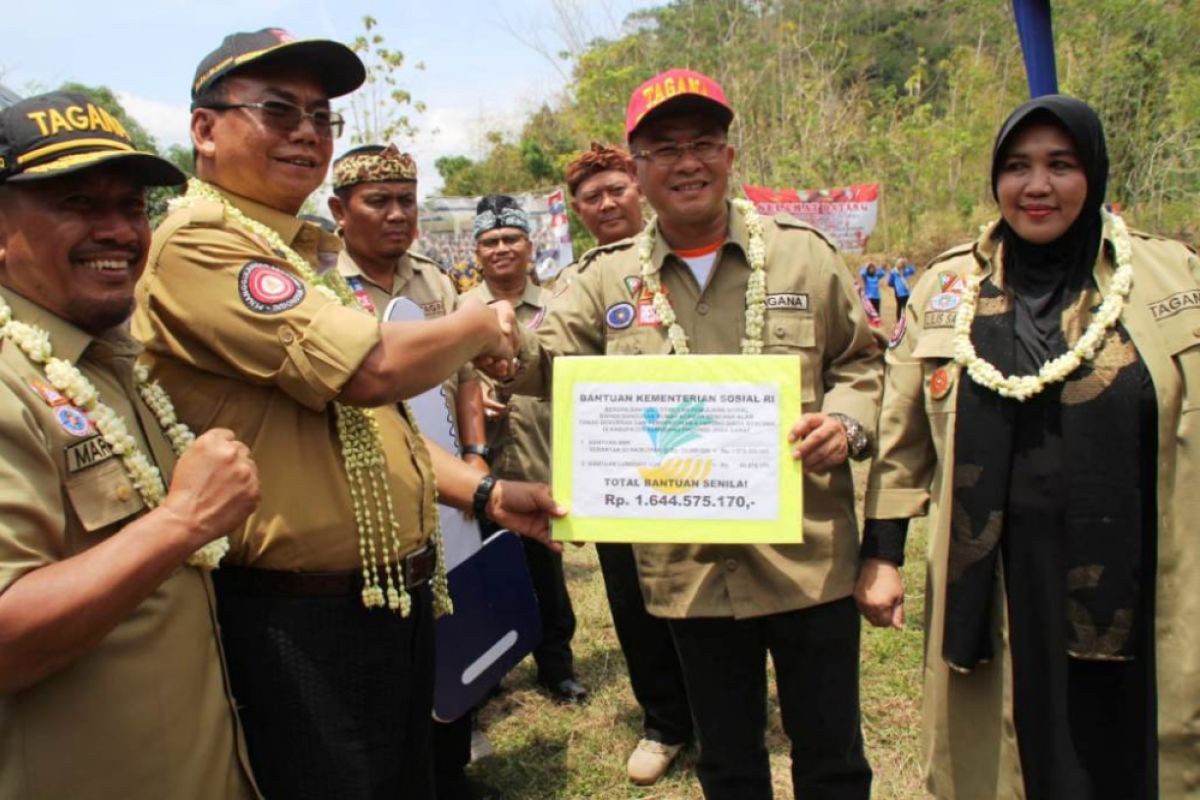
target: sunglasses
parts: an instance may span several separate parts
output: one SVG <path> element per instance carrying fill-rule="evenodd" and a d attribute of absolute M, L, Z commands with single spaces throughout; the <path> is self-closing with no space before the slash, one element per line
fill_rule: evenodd
<path fill-rule="evenodd" d="M 281 133 L 289 133 L 299 127 L 305 119 L 310 119 L 316 133 L 322 138 L 335 139 L 342 135 L 345 123 L 344 116 L 326 109 L 319 109 L 309 112 L 296 105 L 283 101 L 270 100 L 256 103 L 213 103 L 202 107 L 218 111 L 238 109 L 248 109 L 254 111 L 265 125 Z"/>

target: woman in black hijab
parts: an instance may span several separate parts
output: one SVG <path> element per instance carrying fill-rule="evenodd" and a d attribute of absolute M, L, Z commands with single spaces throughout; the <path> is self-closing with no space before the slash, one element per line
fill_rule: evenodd
<path fill-rule="evenodd" d="M 924 727 L 931 788 L 938 797 L 1115 800 L 1181 796 L 1195 788 L 1200 729 L 1199 549 L 1187 536 L 1200 510 L 1200 425 L 1185 413 L 1200 404 L 1200 264 L 1185 246 L 1129 230 L 1103 207 L 1109 165 L 1101 123 L 1090 106 L 1058 94 L 1029 101 L 1012 113 L 996 137 L 990 178 L 1002 217 L 972 243 L 935 259 L 912 293 L 904 331 L 889 350 L 877 457 L 868 484 L 863 563 L 856 595 L 864 615 L 876 625 L 901 624 L 903 593 L 899 572 L 908 518 L 929 513 L 930 550 Z"/>

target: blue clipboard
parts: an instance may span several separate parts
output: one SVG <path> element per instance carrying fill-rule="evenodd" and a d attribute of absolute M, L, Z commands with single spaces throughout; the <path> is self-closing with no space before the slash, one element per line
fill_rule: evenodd
<path fill-rule="evenodd" d="M 503 530 L 481 543 L 478 524 L 453 507 L 439 504 L 450 592 L 455 612 L 438 620 L 435 626 L 436 654 L 434 718 L 443 722 L 453 721 L 486 698 L 491 689 L 540 642 L 541 630 L 537 602 L 519 536 Z M 441 384 L 407 401 L 421 432 L 453 454 L 459 450 L 455 420 Z M 425 319 L 422 309 L 406 297 L 391 300 L 383 316 L 386 321 L 416 321 Z"/>

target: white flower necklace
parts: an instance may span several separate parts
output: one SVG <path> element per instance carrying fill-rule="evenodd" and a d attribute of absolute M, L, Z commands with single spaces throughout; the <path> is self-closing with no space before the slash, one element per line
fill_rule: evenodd
<path fill-rule="evenodd" d="M 395 513 L 377 421 L 374 411 L 334 402 L 336 424 L 359 537 L 359 551 L 363 573 L 362 603 L 368 608 L 385 606 L 407 618 L 412 602 L 404 585 L 399 524 Z M 361 309 L 359 302 L 339 271 L 332 269 L 321 275 L 271 227 L 249 217 L 209 184 L 192 177 L 188 183 L 188 194 L 171 202 L 171 211 L 184 208 L 202 199 L 219 203 L 229 218 L 267 243 L 309 284 L 346 307 Z M 435 615 L 452 613 L 453 607 L 449 594 L 440 521 L 435 487 L 433 507 L 435 524 L 431 542 L 435 549 L 436 566 L 432 582 Z M 412 411 L 403 403 L 413 434 L 414 449 L 431 463 Z"/>
<path fill-rule="evenodd" d="M 66 360 L 54 357 L 49 332 L 39 327 L 13 320 L 11 307 L 0 296 L 0 335 L 16 344 L 32 362 L 39 365 L 52 386 L 83 411 L 113 452 L 119 455 L 128 476 L 148 508 L 156 508 L 166 496 L 166 489 L 160 470 L 141 450 L 122 419 L 112 408 L 101 401 L 97 389 L 78 368 Z M 139 395 L 155 416 L 177 457 L 182 455 L 195 439 L 194 433 L 176 418 L 174 407 L 168 395 L 157 382 L 151 381 L 145 367 L 139 364 L 134 367 L 135 384 Z M 215 570 L 229 548 L 229 538 L 222 536 L 199 549 L 188 558 L 189 565 Z"/>
<path fill-rule="evenodd" d="M 955 360 L 966 368 L 971 378 L 978 384 L 1007 397 L 1023 401 L 1038 394 L 1051 384 L 1063 381 L 1084 362 L 1092 359 L 1106 336 L 1118 321 L 1132 284 L 1131 242 L 1127 227 L 1122 218 L 1102 209 L 1102 218 L 1111 235 L 1114 248 L 1116 269 L 1096 315 L 1072 348 L 1065 353 L 1043 364 L 1037 375 L 1005 376 L 994 365 L 978 356 L 970 337 L 977 302 L 984 276 L 978 268 L 967 280 L 955 326 Z"/>
<path fill-rule="evenodd" d="M 733 199 L 731 203 L 733 210 L 743 216 L 748 233 L 747 256 L 751 271 L 746 290 L 746 318 L 745 335 L 741 342 L 741 354 L 761 354 L 763 347 L 762 333 L 765 319 L 765 250 L 763 225 L 752 202 L 744 199 Z M 651 292 L 653 305 L 661 324 L 667 326 L 669 339 L 676 354 L 686 355 L 690 352 L 686 334 L 678 323 L 670 302 L 662 291 L 658 266 L 652 262 L 657 216 L 652 216 L 636 240 L 642 279 L 646 290 Z"/>

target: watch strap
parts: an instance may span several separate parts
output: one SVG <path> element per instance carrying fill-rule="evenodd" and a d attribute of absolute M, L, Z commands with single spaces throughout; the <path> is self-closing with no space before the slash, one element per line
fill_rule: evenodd
<path fill-rule="evenodd" d="M 487 474 L 482 477 L 474 493 L 472 507 L 474 514 L 477 519 L 490 521 L 490 517 L 486 513 L 488 503 L 496 482 L 496 478 L 492 474 Z"/>

